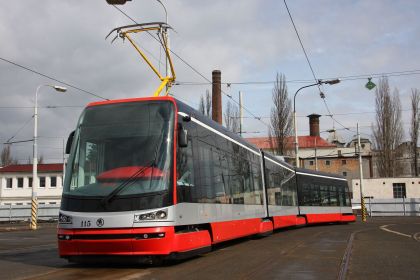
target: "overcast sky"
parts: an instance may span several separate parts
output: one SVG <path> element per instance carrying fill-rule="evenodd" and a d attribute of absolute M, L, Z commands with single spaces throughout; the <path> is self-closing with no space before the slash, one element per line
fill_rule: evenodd
<path fill-rule="evenodd" d="M 117 41 L 113 45 L 103 39 L 112 28 L 133 23 L 104 0 L 49 0 L 16 0 L 3 2 L 0 11 L 0 57 L 23 65 L 109 99 L 149 96 L 160 83 L 127 42 Z M 170 33 L 171 48 L 207 78 L 211 80 L 211 70 L 218 69 L 222 71 L 222 81 L 227 83 L 273 81 L 277 72 L 285 74 L 290 96 L 300 87 L 315 82 L 298 41 L 283 1 L 240 0 L 224 1 L 162 0 L 167 7 L 170 25 L 176 30 Z M 326 1 L 297 0 L 287 2 L 318 79 L 420 70 L 420 34 L 420 1 L 382 1 L 378 0 L 362 1 Z M 16 134 L 12 141 L 31 139 L 33 134 L 32 108 L 37 85 L 57 83 L 0 60 L 0 143 L 4 142 Z M 39 152 L 47 162 L 59 162 L 62 158 L 62 142 L 74 128 L 81 111 L 86 104 L 99 99 L 72 88 L 60 95 L 49 88 L 43 87 L 39 96 Z M 339 124 L 327 116 L 320 117 L 321 131 L 333 128 L 342 129 L 341 124 L 354 131 L 338 130 L 347 141 L 354 135 L 355 126 L 358 121 L 366 138 L 371 132 L 371 125 L 374 120 L 374 92 L 364 88 L 368 79 L 344 80 L 339 85 L 322 87 L 328 106 Z M 222 90 L 237 100 L 239 91 L 243 92 L 245 106 L 256 116 L 262 117 L 262 123 L 245 111 L 244 130 L 250 132 L 247 137 L 266 136 L 271 106 L 272 83 L 262 84 L 234 84 L 230 87 L 223 85 Z M 175 86 L 171 93 L 197 109 L 200 95 L 212 86 L 178 59 L 174 58 L 177 81 L 203 84 Z M 317 88 L 313 87 L 301 91 L 297 98 L 299 136 L 308 134 L 308 121 L 305 116 L 311 113 L 328 114 Z M 165 15 L 162 7 L 155 0 L 133 0 L 120 8 L 138 22 L 165 21 Z M 390 87 L 399 89 L 403 112 L 404 130 L 408 138 L 410 112 L 409 96 L 412 88 L 420 88 L 420 71 L 415 75 L 389 76 Z M 164 61 L 157 43 L 147 34 L 136 38 L 142 47 L 153 53 L 152 61 L 163 69 Z M 32 155 L 31 142 L 12 145 L 13 156 L 24 162 Z M 45 108 L 49 106 L 61 106 L 57 108 Z"/>

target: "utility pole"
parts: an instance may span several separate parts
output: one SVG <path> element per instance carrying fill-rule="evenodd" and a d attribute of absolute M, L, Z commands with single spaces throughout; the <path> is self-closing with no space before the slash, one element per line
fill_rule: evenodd
<path fill-rule="evenodd" d="M 362 219 L 363 222 L 366 222 L 366 210 L 364 201 L 363 190 L 363 174 L 362 155 L 360 139 L 359 125 L 357 122 L 357 133 L 358 141 L 359 159 L 359 166 L 360 180 L 359 184 L 360 188 L 361 209 Z"/>
<path fill-rule="evenodd" d="M 240 106 L 239 111 L 240 115 L 239 132 L 239 133 L 242 138 L 242 133 L 243 117 L 243 108 L 242 93 L 243 92 L 239 91 L 239 108 Z"/>
<path fill-rule="evenodd" d="M 63 155 L 63 165 L 62 180 L 62 185 L 64 186 L 65 170 L 66 166 L 65 157 L 66 153 L 65 152 L 65 140 L 63 137 L 62 141 Z"/>

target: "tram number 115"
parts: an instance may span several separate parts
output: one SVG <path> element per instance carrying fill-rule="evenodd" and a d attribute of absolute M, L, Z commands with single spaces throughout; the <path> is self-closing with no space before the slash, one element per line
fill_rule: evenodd
<path fill-rule="evenodd" d="M 81 223 L 81 227 L 91 227 L 91 221 L 89 220 L 82 220 Z"/>

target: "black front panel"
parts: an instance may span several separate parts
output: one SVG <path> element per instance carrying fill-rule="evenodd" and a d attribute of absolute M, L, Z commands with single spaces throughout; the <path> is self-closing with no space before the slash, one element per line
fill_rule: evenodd
<path fill-rule="evenodd" d="M 172 205 L 172 195 L 168 192 L 165 193 L 142 196 L 121 196 L 115 197 L 115 199 L 107 203 L 103 203 L 101 197 L 80 197 L 67 195 L 63 195 L 61 205 L 61 209 L 65 211 L 86 212 L 108 212 L 131 211 L 159 208 Z"/>

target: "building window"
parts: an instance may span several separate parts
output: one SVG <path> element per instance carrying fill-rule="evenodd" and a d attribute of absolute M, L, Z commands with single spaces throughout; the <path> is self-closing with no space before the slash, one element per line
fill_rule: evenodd
<path fill-rule="evenodd" d="M 55 202 L 49 202 L 50 205 L 55 205 L 57 203 Z"/>
<path fill-rule="evenodd" d="M 23 203 L 16 203 L 16 205 L 23 205 Z"/>
<path fill-rule="evenodd" d="M 314 161 L 312 160 L 310 160 L 309 163 L 310 166 L 313 166 L 314 165 Z"/>
<path fill-rule="evenodd" d="M 346 160 L 342 160 L 342 165 L 346 165 L 347 163 L 347 161 Z"/>
<path fill-rule="evenodd" d="M 39 181 L 40 183 L 39 187 L 44 188 L 45 188 L 45 186 L 46 182 L 45 177 L 39 177 Z"/>
<path fill-rule="evenodd" d="M 29 177 L 28 180 L 28 187 L 31 188 L 32 188 L 33 182 L 32 177 Z"/>
<path fill-rule="evenodd" d="M 326 160 L 325 163 L 327 166 L 330 166 L 331 164 L 330 160 Z"/>
<path fill-rule="evenodd" d="M 50 180 L 50 187 L 54 188 L 57 187 L 57 177 L 51 177 Z"/>
<path fill-rule="evenodd" d="M 11 189 L 12 187 L 13 182 L 13 178 L 6 178 L 6 188 Z"/>
<path fill-rule="evenodd" d="M 347 176 L 347 172 L 343 172 L 343 174 L 342 172 L 343 176 Z"/>
<path fill-rule="evenodd" d="M 341 157 L 342 155 L 342 151 L 340 150 L 338 150 L 338 157 Z"/>
<path fill-rule="evenodd" d="M 17 187 L 19 188 L 23 188 L 23 178 L 17 178 Z"/>
<path fill-rule="evenodd" d="M 406 196 L 406 188 L 405 183 L 393 183 L 393 194 L 394 198 L 405 198 Z"/>

